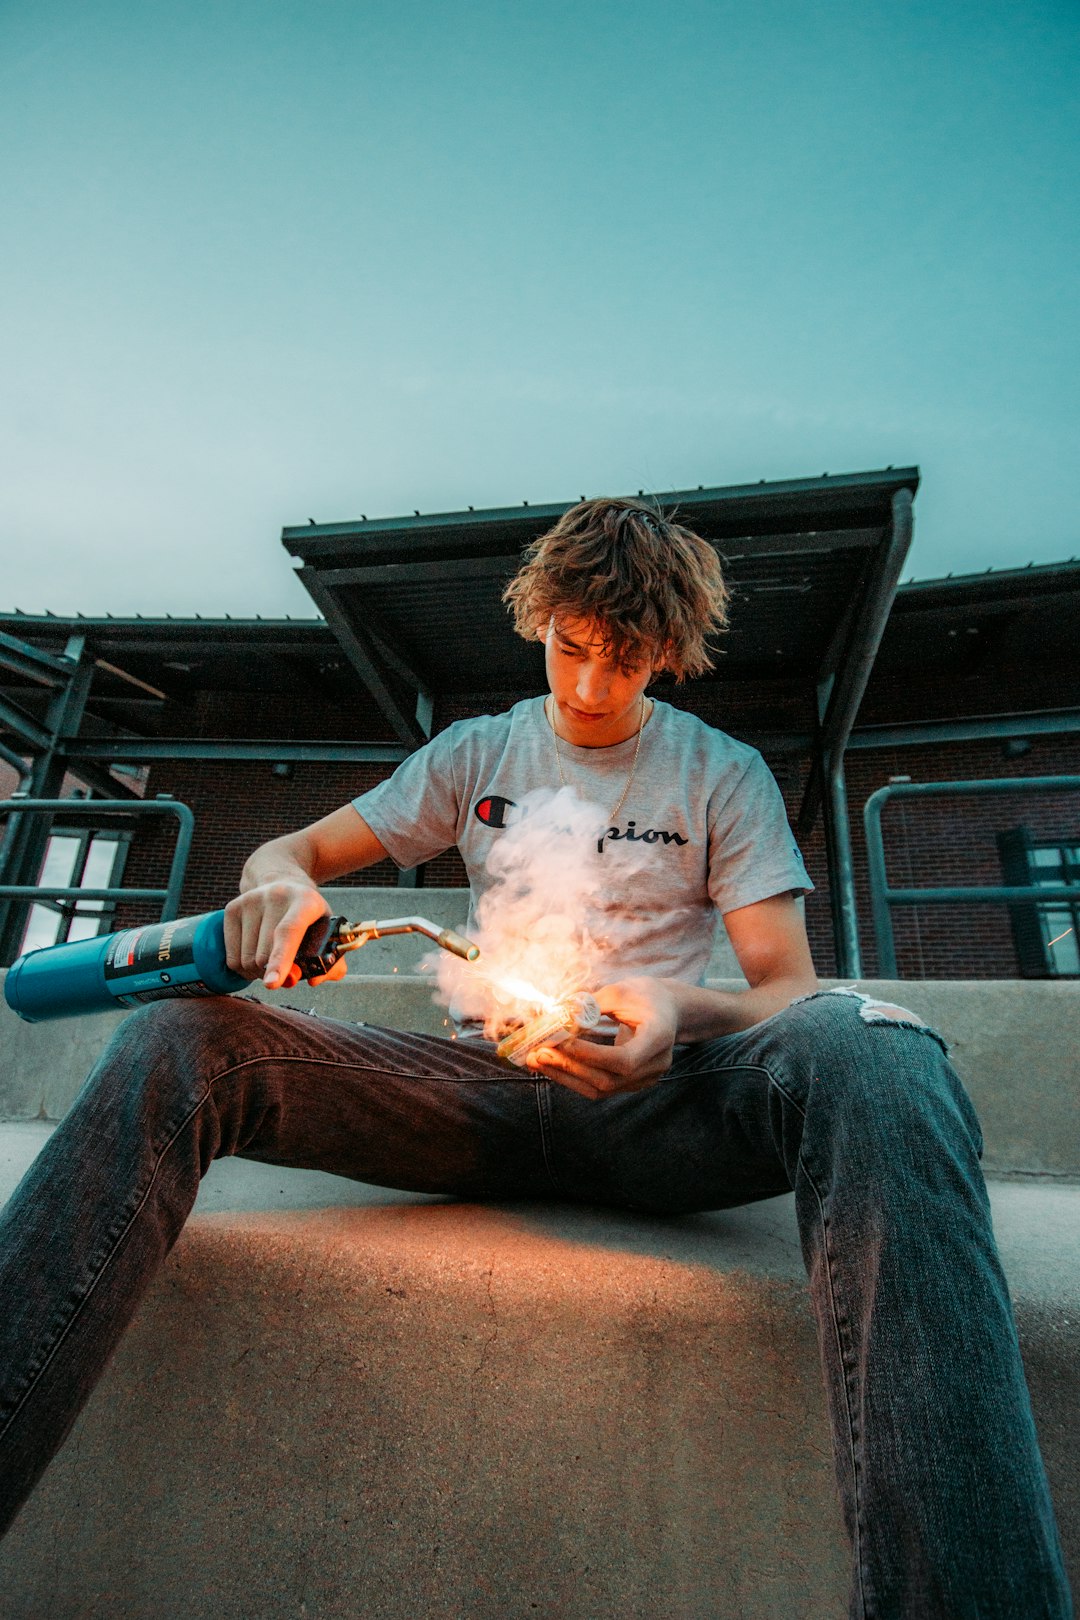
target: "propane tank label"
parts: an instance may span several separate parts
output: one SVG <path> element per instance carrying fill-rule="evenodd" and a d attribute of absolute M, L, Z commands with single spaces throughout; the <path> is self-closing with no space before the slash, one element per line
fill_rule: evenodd
<path fill-rule="evenodd" d="M 115 936 L 105 957 L 103 971 L 107 981 L 164 972 L 171 977 L 177 970 L 194 969 L 194 941 L 196 928 L 201 919 L 195 917 L 128 930 Z M 190 982 L 194 975 L 190 971 L 182 974 L 182 979 Z"/>
<path fill-rule="evenodd" d="M 172 983 L 151 988 L 118 993 L 114 992 L 115 1000 L 119 1006 L 131 1007 L 159 1000 L 187 997 L 212 996 L 217 994 L 199 980 L 180 983 Z"/>
<path fill-rule="evenodd" d="M 202 919 L 196 916 L 129 930 L 114 936 L 102 965 L 107 986 L 119 1005 L 128 1007 L 176 997 L 209 996 L 216 993 L 199 979 L 194 959 L 195 932 Z"/>

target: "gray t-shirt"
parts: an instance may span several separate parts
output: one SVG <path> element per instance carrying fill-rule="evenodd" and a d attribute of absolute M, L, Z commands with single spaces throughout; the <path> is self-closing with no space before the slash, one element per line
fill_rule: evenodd
<path fill-rule="evenodd" d="M 606 817 L 587 835 L 599 854 L 606 909 L 618 910 L 621 925 L 608 967 L 598 960 L 592 987 L 636 972 L 701 984 L 710 959 L 719 915 L 779 894 L 813 889 L 789 826 L 780 790 L 759 752 L 689 714 L 657 700 L 641 735 L 640 751 L 629 791 L 617 817 Z M 487 859 L 538 789 L 559 789 L 559 768 L 542 697 L 521 701 L 506 713 L 456 722 L 403 762 L 389 779 L 352 802 L 396 863 L 406 869 L 431 859 L 456 844 L 465 863 L 471 888 L 469 927 L 476 926 L 477 908 L 494 880 Z M 634 760 L 637 735 L 608 748 L 582 748 L 559 739 L 565 783 L 602 808 L 617 804 Z"/>

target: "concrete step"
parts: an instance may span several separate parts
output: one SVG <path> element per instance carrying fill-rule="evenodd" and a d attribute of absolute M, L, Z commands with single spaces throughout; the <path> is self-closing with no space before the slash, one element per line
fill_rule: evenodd
<path fill-rule="evenodd" d="M 840 1528 L 814 1338 L 790 1196 L 740 1210 L 668 1220 L 553 1206 L 478 1207 L 372 1189 L 334 1177 L 226 1159 L 210 1167 L 194 1214 L 73 1434 L 0 1548 L 4 1620 L 107 1615 L 113 1620 L 223 1620 L 288 1616 L 518 1620 L 823 1620 L 845 1613 L 847 1556 Z M 1080 1588 L 1080 1479 L 1077 1475 L 1080 1186 L 1024 1182 L 992 1183 L 995 1226 L 1016 1303 L 1033 1400 L 1074 1584 Z M 0 1129 L 0 1189 L 5 1196 L 51 1128 L 33 1122 Z"/>
<path fill-rule="evenodd" d="M 985 1165 L 990 1171 L 1080 1175 L 1080 986 L 1042 981 L 861 981 L 860 989 L 909 1008 L 945 1035 L 953 1047 L 953 1059 L 977 1106 L 986 1138 Z M 109 1013 L 36 1025 L 25 1024 L 0 1002 L 0 1119 L 61 1118 L 121 1014 Z M 431 981 L 405 974 L 359 975 L 353 970 L 345 981 L 313 990 L 306 986 L 272 994 L 254 986 L 250 994 L 321 1012 L 326 1016 L 435 1033 L 445 1032 L 445 1010 L 434 1002 Z M 731 989 L 739 983 L 719 980 Z"/>

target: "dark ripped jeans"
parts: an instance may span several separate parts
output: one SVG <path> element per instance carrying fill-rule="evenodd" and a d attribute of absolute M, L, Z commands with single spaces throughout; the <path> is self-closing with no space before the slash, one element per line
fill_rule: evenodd
<path fill-rule="evenodd" d="M 850 1615 L 965 1620 L 1064 1620 L 1072 1610 L 979 1163 L 980 1131 L 973 1110 L 933 1031 L 893 1019 L 849 992 L 807 997 L 750 1030 L 680 1050 L 672 1073 L 650 1090 L 597 1102 L 507 1069 L 489 1047 L 338 1023 L 234 998 L 159 1003 L 128 1018 L 0 1219 L 0 1529 L 8 1524 L 59 1446 L 193 1206 L 202 1173 L 221 1154 L 320 1169 L 371 1183 L 473 1199 L 568 1199 L 664 1212 L 719 1209 L 792 1190 L 817 1324 L 843 1513 L 853 1550 Z"/>

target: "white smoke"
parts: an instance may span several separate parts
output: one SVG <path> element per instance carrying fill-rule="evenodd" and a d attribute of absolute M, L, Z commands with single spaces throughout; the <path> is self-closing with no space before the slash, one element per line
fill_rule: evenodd
<path fill-rule="evenodd" d="M 548 997 L 559 999 L 576 990 L 595 988 L 620 976 L 618 965 L 619 949 L 632 925 L 617 897 L 628 893 L 628 883 L 648 859 L 646 849 L 632 843 L 604 841 L 610 820 L 606 811 L 568 787 L 536 790 L 522 798 L 513 821 L 493 844 L 486 863 L 491 882 L 479 900 L 472 935 L 481 950 L 480 962 L 470 966 L 441 951 L 436 964 L 440 994 L 458 1019 L 483 1021 L 490 1039 L 515 1018 L 529 1016 Z M 525 986 L 533 986 L 539 994 L 530 996 Z"/>

